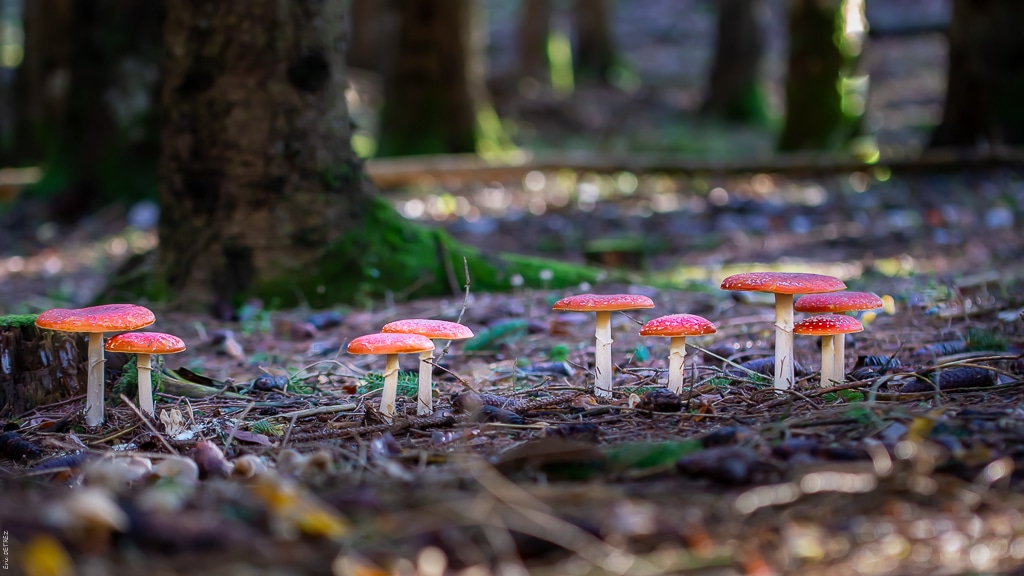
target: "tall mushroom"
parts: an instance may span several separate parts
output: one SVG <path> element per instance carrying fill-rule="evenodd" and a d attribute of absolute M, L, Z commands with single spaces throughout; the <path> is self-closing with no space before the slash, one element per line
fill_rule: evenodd
<path fill-rule="evenodd" d="M 793 349 L 793 295 L 798 294 L 808 294 L 839 291 L 846 288 L 845 284 L 839 279 L 829 276 L 806 273 L 764 272 L 754 272 L 729 276 L 723 280 L 721 288 L 725 290 L 766 292 L 775 294 L 775 324 L 776 330 L 774 387 L 778 389 L 788 389 L 792 387 L 794 380 Z"/>
<path fill-rule="evenodd" d="M 595 334 L 596 340 L 595 363 L 595 396 L 608 398 L 612 396 L 612 362 L 611 349 L 612 343 L 610 318 L 613 311 L 620 311 L 653 308 L 655 303 L 647 296 L 626 294 L 608 295 L 582 294 L 563 298 L 554 304 L 553 309 L 557 311 L 571 311 L 596 312 L 597 321 Z"/>
<path fill-rule="evenodd" d="M 714 324 L 700 316 L 689 314 L 674 314 L 660 317 L 650 320 L 641 327 L 640 336 L 657 336 L 670 337 L 668 389 L 677 394 L 681 393 L 683 385 L 684 376 L 685 344 L 687 336 L 693 336 L 711 334 L 717 332 Z"/>
<path fill-rule="evenodd" d="M 883 302 L 876 294 L 863 292 L 841 291 L 830 293 L 814 294 L 803 296 L 795 301 L 794 306 L 795 312 L 816 313 L 843 313 L 851 311 L 872 310 L 883 308 Z M 845 337 L 834 340 L 835 358 L 835 365 L 834 380 L 841 382 L 845 380 Z"/>
<path fill-rule="evenodd" d="M 346 350 L 352 354 L 386 354 L 386 364 L 380 409 L 380 413 L 388 422 L 392 420 L 395 410 L 398 382 L 398 372 L 399 368 L 398 355 L 408 353 L 417 353 L 434 350 L 434 344 L 428 337 L 417 334 L 389 333 L 377 333 L 358 337 L 351 341 Z"/>
<path fill-rule="evenodd" d="M 142 306 L 127 304 L 111 304 L 77 309 L 52 309 L 44 312 L 36 318 L 36 327 L 58 331 L 89 333 L 88 358 L 89 366 L 85 415 L 86 425 L 93 426 L 102 424 L 104 419 L 104 333 L 135 330 L 152 324 L 156 321 L 153 312 Z"/>
<path fill-rule="evenodd" d="M 850 316 L 839 314 L 825 314 L 810 317 L 799 322 L 794 325 L 793 332 L 800 335 L 821 336 L 822 340 L 821 353 L 821 387 L 830 386 L 835 377 L 835 363 L 834 342 L 837 336 L 840 340 L 848 333 L 860 332 L 864 328 L 858 320 Z"/>
<path fill-rule="evenodd" d="M 151 355 L 180 353 L 186 349 L 185 343 L 175 335 L 156 332 L 130 332 L 117 335 L 107 340 L 105 348 L 107 352 L 133 353 L 137 355 L 138 387 L 138 404 L 140 411 L 152 417 L 155 413 L 152 389 L 151 362 Z"/>
<path fill-rule="evenodd" d="M 381 328 L 382 333 L 396 333 L 419 334 L 432 339 L 449 340 L 459 340 L 471 338 L 475 335 L 468 327 L 458 323 L 440 320 L 420 319 L 405 319 L 388 323 Z M 423 415 L 432 414 L 432 392 L 433 350 L 425 350 L 420 353 L 420 360 L 418 386 L 417 415 Z"/>

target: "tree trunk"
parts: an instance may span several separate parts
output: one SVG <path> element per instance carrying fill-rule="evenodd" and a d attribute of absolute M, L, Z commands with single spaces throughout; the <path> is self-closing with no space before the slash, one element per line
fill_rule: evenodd
<path fill-rule="evenodd" d="M 1018 26 L 1024 17 L 1024 3 L 1014 0 L 954 0 L 949 29 L 949 47 L 946 101 L 941 124 L 932 135 L 931 146 L 976 146 L 981 140 L 993 144 L 1024 145 L 1024 110 L 1021 105 L 1024 100 L 1024 38 Z"/>
<path fill-rule="evenodd" d="M 381 112 L 378 156 L 395 156 L 440 153 L 467 153 L 476 151 L 476 115 L 483 92 L 482 70 L 474 66 L 471 42 L 471 0 L 392 0 L 398 13 L 396 52 L 384 71 L 384 102 Z"/>
<path fill-rule="evenodd" d="M 518 63 L 520 79 L 532 79 L 546 85 L 550 80 L 550 73 L 548 53 L 548 43 L 552 10 L 552 0 L 524 0 L 518 28 Z"/>
<path fill-rule="evenodd" d="M 740 122 L 765 122 L 768 116 L 764 90 L 761 84 L 760 68 L 765 49 L 763 26 L 763 14 L 765 7 L 763 0 L 719 0 L 715 54 L 710 79 L 708 96 L 704 104 L 704 111 Z"/>
<path fill-rule="evenodd" d="M 576 33 L 573 59 L 574 75 L 577 83 L 595 82 L 600 83 L 608 83 L 611 71 L 616 59 L 615 46 L 609 21 L 609 12 L 606 0 L 577 0 L 574 6 L 575 29 Z"/>
<path fill-rule="evenodd" d="M 592 270 L 510 257 L 486 258 L 473 249 L 452 241 L 446 234 L 404 221 L 385 201 L 375 198 L 349 143 L 350 130 L 345 100 L 344 5 L 334 0 L 248 1 L 168 0 L 163 96 L 167 120 L 162 134 L 160 243 L 154 280 L 142 275 L 134 285 L 125 276 L 104 298 L 118 298 L 147 288 L 153 299 L 170 300 L 179 307 L 194 308 L 229 305 L 251 297 L 262 297 L 268 305 L 291 306 L 300 302 L 317 307 L 390 295 L 400 298 L 462 291 L 463 258 L 467 258 L 474 289 L 507 288 L 510 274 L 519 272 L 530 285 L 541 286 L 541 270 L 554 270 L 556 284 L 564 286 L 595 275 Z M 451 61 L 430 60 L 431 65 L 451 74 Z"/>
<path fill-rule="evenodd" d="M 60 131 L 60 124 L 64 116 L 71 67 L 72 51 L 71 33 L 74 14 L 74 2 L 70 0 L 36 0 L 24 3 L 23 20 L 24 44 L 24 57 L 15 74 L 15 112 L 13 145 L 4 149 L 4 162 L 16 165 L 27 165 L 42 162 L 48 153 L 47 147 L 53 145 Z"/>
<path fill-rule="evenodd" d="M 131 0 L 40 0 L 26 3 L 26 59 L 19 78 L 19 109 L 24 111 L 17 138 L 19 148 L 24 145 L 26 162 L 45 162 L 47 179 L 41 186 L 58 192 L 51 204 L 52 217 L 66 221 L 75 220 L 103 202 L 119 199 L 136 199 L 155 191 L 157 147 L 154 107 L 150 106 L 157 82 L 161 45 L 159 41 L 163 15 L 160 3 Z"/>
<path fill-rule="evenodd" d="M 843 31 L 842 0 L 789 0 L 790 44 L 786 85 L 785 125 L 778 147 L 783 150 L 816 149 L 835 148 L 843 142 L 845 128 L 840 87 L 845 56 L 835 38 Z"/>
<path fill-rule="evenodd" d="M 376 71 L 380 71 L 382 62 L 381 50 L 388 48 L 381 40 L 387 25 L 384 21 L 388 11 L 384 7 L 382 0 L 351 0 L 349 10 L 349 36 L 347 58 L 348 67 Z"/>

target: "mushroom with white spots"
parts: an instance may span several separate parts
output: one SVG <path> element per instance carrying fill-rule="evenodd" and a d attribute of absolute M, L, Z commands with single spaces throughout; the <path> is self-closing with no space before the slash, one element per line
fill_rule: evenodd
<path fill-rule="evenodd" d="M 793 298 L 795 294 L 807 294 L 838 291 L 846 288 L 845 284 L 837 278 L 818 274 L 777 272 L 753 272 L 733 275 L 724 279 L 720 287 L 725 290 L 749 291 L 773 293 L 775 297 L 776 332 L 774 388 L 779 389 L 790 389 L 794 381 L 793 339 Z"/>
<path fill-rule="evenodd" d="M 681 393 L 683 385 L 684 376 L 685 344 L 687 336 L 696 336 L 716 333 L 716 329 L 713 323 L 703 317 L 691 314 L 672 314 L 653 319 L 644 324 L 640 330 L 640 336 L 661 336 L 670 338 L 669 370 L 668 377 L 668 389 L 677 394 Z"/>
<path fill-rule="evenodd" d="M 611 312 L 630 310 L 653 308 L 655 303 L 647 296 L 626 294 L 608 295 L 583 294 L 563 298 L 554 304 L 553 309 L 557 311 L 570 311 L 595 312 L 597 316 L 595 362 L 595 396 L 607 398 L 612 396 L 612 371 L 611 348 L 613 341 L 611 335 Z"/>
<path fill-rule="evenodd" d="M 447 340 L 459 340 L 471 338 L 475 335 L 468 327 L 458 323 L 440 320 L 422 319 L 405 319 L 388 323 L 382 327 L 381 332 L 386 333 L 396 333 L 419 334 L 432 339 Z M 432 414 L 432 392 L 433 350 L 425 350 L 420 353 L 420 360 L 418 386 L 417 415 L 423 415 Z"/>
<path fill-rule="evenodd" d="M 52 309 L 44 312 L 37 317 L 35 323 L 37 327 L 57 331 L 89 333 L 88 348 L 88 380 L 85 413 L 85 421 L 88 426 L 96 426 L 104 422 L 104 333 L 135 330 L 152 324 L 156 321 L 153 312 L 142 306 L 127 304 L 110 304 L 77 309 Z"/>
<path fill-rule="evenodd" d="M 801 297 L 795 301 L 794 308 L 795 312 L 816 313 L 843 313 L 852 311 L 875 310 L 883 307 L 883 300 L 875 294 L 864 292 L 842 291 L 829 293 L 812 294 Z M 834 379 L 839 382 L 845 381 L 845 337 L 834 339 L 835 367 Z"/>
<path fill-rule="evenodd" d="M 803 335 L 820 336 L 822 340 L 821 353 L 821 387 L 830 386 L 835 377 L 835 366 L 834 341 L 836 336 L 842 338 L 848 333 L 862 332 L 863 327 L 857 319 L 850 316 L 839 314 L 823 314 L 805 319 L 795 324 L 792 333 Z"/>
<path fill-rule="evenodd" d="M 155 412 L 152 390 L 151 357 L 155 355 L 172 354 L 182 352 L 186 349 L 185 343 L 178 337 L 170 334 L 155 332 L 128 332 L 113 337 L 108 340 L 105 347 L 106 351 L 110 352 L 133 353 L 137 355 L 138 387 L 138 405 L 141 412 L 150 416 L 154 416 Z"/>
<path fill-rule="evenodd" d="M 434 350 L 434 344 L 430 338 L 417 334 L 389 333 L 377 333 L 358 337 L 351 341 L 347 348 L 349 354 L 382 354 L 386 356 L 386 364 L 380 409 L 380 413 L 383 418 L 390 422 L 394 416 L 398 382 L 398 354 L 417 353 Z"/>

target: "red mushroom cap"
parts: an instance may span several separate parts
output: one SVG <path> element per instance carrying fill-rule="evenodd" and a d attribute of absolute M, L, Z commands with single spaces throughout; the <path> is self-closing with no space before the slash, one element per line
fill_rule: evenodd
<path fill-rule="evenodd" d="M 416 353 L 434 349 L 434 345 L 431 339 L 425 336 L 417 334 L 393 333 L 377 333 L 358 337 L 351 341 L 346 350 L 352 354 L 393 354 Z"/>
<path fill-rule="evenodd" d="M 605 311 L 615 311 L 654 308 L 654 303 L 648 296 L 625 294 L 606 295 L 586 294 L 565 297 L 554 304 L 553 310 L 590 312 Z"/>
<path fill-rule="evenodd" d="M 673 314 L 656 318 L 649 321 L 642 326 L 639 333 L 642 336 L 663 336 L 670 337 L 703 335 L 715 333 L 716 329 L 713 323 L 700 316 L 689 314 Z"/>
<path fill-rule="evenodd" d="M 813 316 L 796 323 L 793 328 L 794 334 L 816 336 L 827 336 L 850 333 L 859 332 L 863 330 L 862 324 L 854 317 L 840 314 L 822 314 L 824 315 Z"/>
<path fill-rule="evenodd" d="M 816 313 L 831 312 L 842 312 L 858 310 L 871 310 L 883 307 L 883 303 L 880 297 L 872 293 L 860 292 L 841 291 L 831 293 L 813 294 L 800 297 L 794 304 L 794 310 L 800 312 Z"/>
<path fill-rule="evenodd" d="M 458 340 L 472 338 L 475 334 L 467 327 L 458 323 L 440 320 L 424 319 L 404 319 L 385 324 L 380 331 L 386 333 L 396 333 L 419 334 L 427 337 L 448 340 Z"/>
<path fill-rule="evenodd" d="M 51 309 L 40 314 L 35 322 L 39 328 L 71 332 L 97 333 L 135 330 L 152 324 L 156 321 L 153 312 L 142 306 L 127 304 L 110 304 L 77 309 Z"/>
<path fill-rule="evenodd" d="M 115 336 L 107 340 L 105 346 L 106 351 L 111 352 L 154 354 L 168 354 L 181 352 L 186 349 L 185 343 L 178 337 L 170 334 L 155 332 L 127 332 Z"/>
<path fill-rule="evenodd" d="M 806 273 L 768 272 L 752 272 L 729 276 L 722 281 L 721 288 L 725 290 L 766 292 L 780 294 L 806 294 L 837 291 L 846 289 L 845 283 L 838 279 L 830 276 Z"/>

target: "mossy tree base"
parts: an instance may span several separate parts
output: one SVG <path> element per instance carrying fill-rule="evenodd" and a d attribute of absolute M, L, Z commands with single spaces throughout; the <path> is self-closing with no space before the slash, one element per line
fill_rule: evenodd
<path fill-rule="evenodd" d="M 290 306 L 302 303 L 318 308 L 338 303 L 365 303 L 388 296 L 401 300 L 422 297 L 461 293 L 466 282 L 465 271 L 468 266 L 472 291 L 498 291 L 511 289 L 513 276 L 522 276 L 524 286 L 558 288 L 599 281 L 608 275 L 600 269 L 544 259 L 504 253 L 488 254 L 455 240 L 442 230 L 426 227 L 404 219 L 383 198 L 371 201 L 358 229 L 351 229 L 327 248 L 317 264 L 258 283 L 247 296 L 255 296 L 280 306 Z M 545 270 L 550 272 L 550 279 L 544 280 Z"/>

